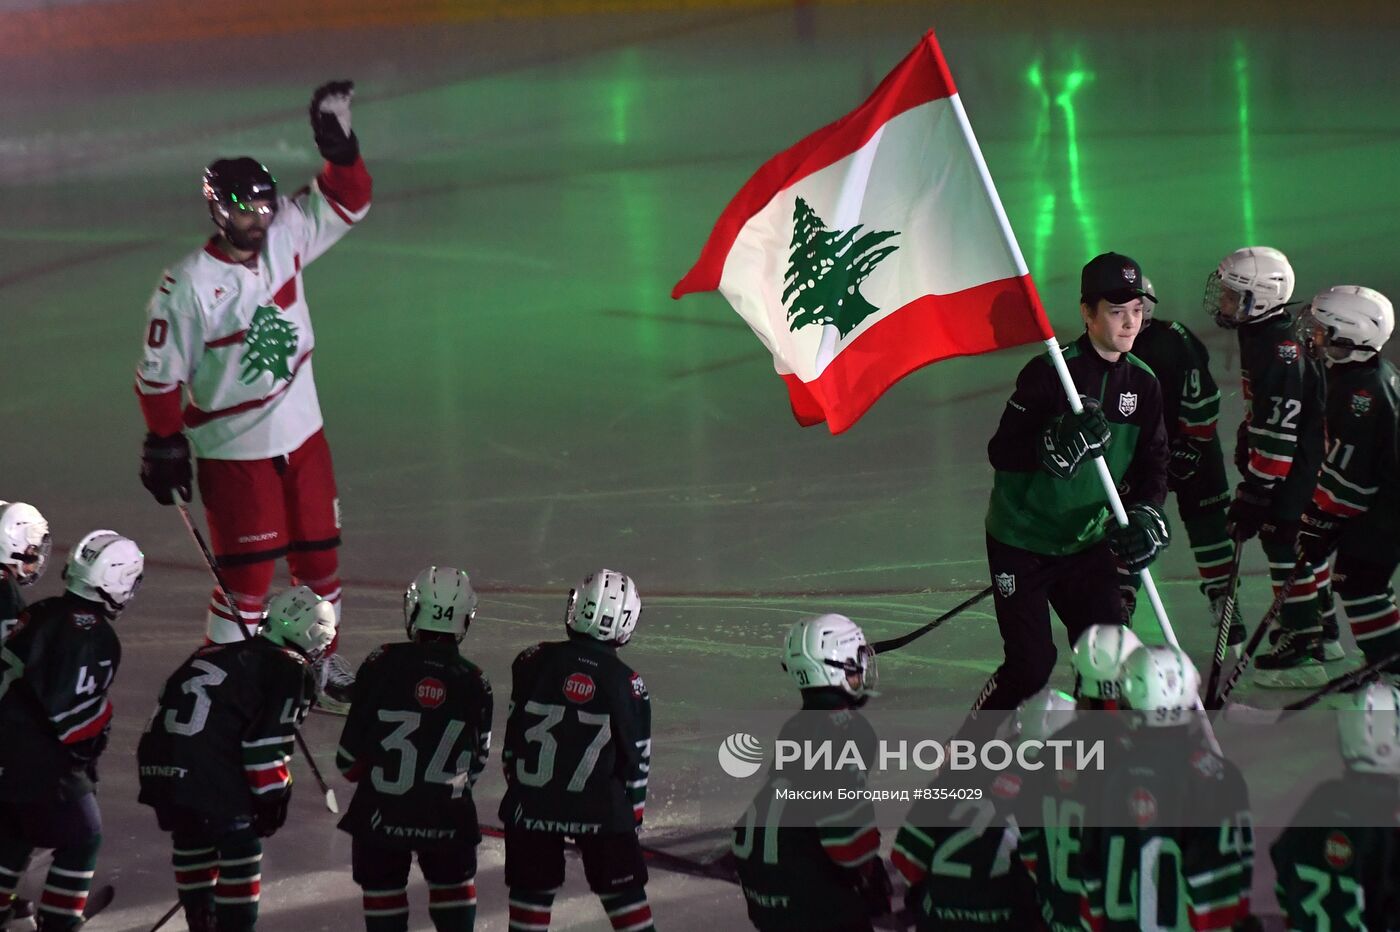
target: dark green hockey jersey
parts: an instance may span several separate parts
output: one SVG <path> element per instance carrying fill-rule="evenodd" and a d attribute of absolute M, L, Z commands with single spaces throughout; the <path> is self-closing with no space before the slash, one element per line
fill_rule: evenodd
<path fill-rule="evenodd" d="M 1086 462 L 1071 480 L 1058 480 L 1041 468 L 1038 453 L 1043 432 L 1053 418 L 1070 408 L 1047 352 L 1031 360 L 1020 373 L 997 430 L 988 445 L 989 460 L 996 471 L 986 523 L 987 534 L 1002 543 L 1045 555 L 1064 555 L 1084 550 L 1102 540 L 1111 515 L 1096 468 Z M 1151 370 L 1130 354 L 1123 354 L 1117 362 L 1107 363 L 1093 348 L 1086 334 L 1062 350 L 1077 391 L 1101 401 L 1112 435 L 1104 457 L 1114 479 L 1125 491 L 1125 506 L 1144 501 L 1160 507 L 1167 493 L 1168 442 L 1162 420 L 1162 391 Z"/>
<path fill-rule="evenodd" d="M 1087 814 L 1081 854 L 1085 893 L 1083 912 L 1088 928 L 1097 932 L 1136 932 L 1141 929 L 1228 930 L 1248 916 L 1253 856 L 1253 835 L 1247 790 L 1239 770 L 1229 761 L 1202 747 L 1189 726 L 1138 729 L 1132 736 L 1132 755 L 1112 755 Z"/>
<path fill-rule="evenodd" d="M 349 809 L 339 826 L 342 830 L 392 846 L 418 848 L 465 842 L 475 845 L 481 837 L 471 788 L 486 766 L 490 748 L 493 701 L 490 684 L 477 666 L 461 656 L 453 640 L 389 643 L 372 652 L 358 670 L 351 707 L 337 750 L 337 765 L 347 779 L 358 784 Z"/>
<path fill-rule="evenodd" d="M 785 722 L 778 740 L 796 742 L 798 747 L 821 747 L 829 741 L 834 768 L 806 767 L 801 760 L 780 768 L 773 764 L 749 807 L 735 825 L 731 851 L 735 855 L 750 922 L 764 932 L 819 932 L 826 929 L 849 928 L 868 919 L 869 908 L 856 887 L 856 871 L 879 855 L 880 837 L 871 800 L 839 799 L 838 789 L 864 790 L 867 775 L 864 769 L 834 769 L 849 741 L 867 766 L 876 760 L 877 739 L 867 718 L 846 706 L 844 698 L 834 689 L 803 690 L 803 710 Z"/>
<path fill-rule="evenodd" d="M 256 797 L 270 801 L 290 791 L 292 779 L 289 768 L 294 749 L 295 733 L 315 694 L 315 682 L 306 659 L 294 650 L 283 648 L 262 637 L 230 643 L 206 645 L 195 651 L 165 682 L 154 713 L 138 745 L 139 802 L 153 807 L 180 806 L 219 821 L 252 816 Z"/>
<path fill-rule="evenodd" d="M 1291 317 L 1286 313 L 1265 321 L 1244 325 L 1238 329 L 1242 385 L 1247 410 L 1236 441 L 1235 462 L 1245 480 L 1263 489 L 1271 498 L 1273 519 L 1282 522 L 1295 522 L 1312 496 L 1323 457 L 1325 386 L 1320 364 L 1308 358 L 1296 340 Z"/>
<path fill-rule="evenodd" d="M 1019 831 L 1011 814 L 1020 785 L 1016 774 L 989 774 L 977 771 L 944 771 L 917 797 L 895 839 L 891 860 L 909 885 L 906 900 L 918 932 L 987 932 L 991 930 L 1026 932 L 1044 928 L 1036 901 L 1034 883 L 1017 854 Z"/>
<path fill-rule="evenodd" d="M 1294 825 L 1285 830 L 1269 849 L 1276 873 L 1275 891 L 1290 930 L 1321 932 L 1325 930 L 1400 930 L 1400 781 L 1393 777 L 1348 772 L 1340 779 L 1327 780 L 1313 791 L 1300 808 Z M 1391 813 L 1389 824 L 1377 824 L 1377 814 Z"/>
<path fill-rule="evenodd" d="M 1154 315 L 1150 321 L 1145 321 L 1133 344 L 1132 355 L 1150 367 L 1158 379 L 1162 392 L 1163 421 L 1170 443 L 1185 437 L 1201 442 L 1208 442 L 1215 437 L 1220 406 L 1220 391 L 1209 369 L 1209 352 L 1199 338 L 1182 323 Z"/>
<path fill-rule="evenodd" d="M 4 570 L 0 569 L 0 644 L 17 628 L 19 618 L 25 608 L 25 603 L 19 586 L 14 577 Z"/>
<path fill-rule="evenodd" d="M 1400 398 L 1400 374 L 1390 362 L 1377 357 L 1364 362 L 1333 365 L 1327 372 L 1326 456 L 1309 507 L 1325 520 L 1346 522 L 1346 534 L 1360 534 L 1363 540 L 1394 549 L 1396 537 L 1395 519 L 1400 503 Z M 1378 563 L 1386 558 L 1377 551 Z"/>
<path fill-rule="evenodd" d="M 651 719 L 649 694 L 642 678 L 619 658 L 616 646 L 572 633 L 568 641 L 546 642 L 527 648 L 514 660 L 510 703 L 502 759 L 508 786 L 498 811 L 506 826 L 573 836 L 634 831 L 643 818 L 651 753 Z"/>
<path fill-rule="evenodd" d="M 0 799 L 19 802 L 73 800 L 93 791 L 90 770 L 105 746 L 113 708 L 107 694 L 121 661 L 120 642 L 101 605 L 67 594 L 39 601 L 21 615 L 17 629 L 0 647 L 0 785 Z"/>

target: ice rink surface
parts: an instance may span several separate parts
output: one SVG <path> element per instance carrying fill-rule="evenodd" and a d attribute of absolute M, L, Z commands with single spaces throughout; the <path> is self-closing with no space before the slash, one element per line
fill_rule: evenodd
<path fill-rule="evenodd" d="M 935 26 L 1028 262 L 1062 338 L 1077 334 L 1077 270 L 1088 257 L 1111 248 L 1137 257 L 1157 286 L 1161 315 L 1187 321 L 1208 343 L 1224 394 L 1221 435 L 1231 439 L 1242 410 L 1230 341 L 1199 310 L 1203 282 L 1221 255 L 1242 244 L 1276 244 L 1293 258 L 1302 299 L 1334 283 L 1365 283 L 1396 297 L 1400 89 L 1391 68 L 1400 19 L 1388 9 L 1249 4 L 1225 15 L 1209 8 L 1022 3 L 853 5 L 548 16 L 121 46 L 0 56 L 0 343 L 4 356 L 0 498 L 34 502 L 50 517 L 59 551 L 96 526 L 135 537 L 149 558 L 145 588 L 120 624 L 126 658 L 112 695 L 118 710 L 100 792 L 107 832 L 97 881 L 115 883 L 119 898 L 93 930 L 146 929 L 174 899 L 167 841 L 135 798 L 134 746 L 161 681 L 200 640 L 209 579 L 175 512 L 153 504 L 136 479 L 142 426 L 131 384 L 147 299 L 164 268 L 209 233 L 197 182 L 203 165 L 220 155 L 257 155 L 293 190 L 318 167 L 304 111 L 311 88 L 332 76 L 357 79 L 355 122 L 377 195 L 368 219 L 305 274 L 317 335 L 316 374 L 344 508 L 345 649 L 353 659 L 401 635 L 401 588 L 429 562 L 466 567 L 484 598 L 464 649 L 497 683 L 500 733 L 511 657 L 528 643 L 559 636 L 567 588 L 600 564 L 632 574 L 647 606 L 625 658 L 645 676 L 653 698 L 656 740 L 645 841 L 699 859 L 718 854 L 737 812 L 698 812 L 686 803 L 688 775 L 713 765 L 724 715 L 797 705 L 776 655 L 782 632 L 802 614 L 844 611 L 878 640 L 905 632 L 987 585 L 982 520 L 991 478 L 984 447 L 1029 347 L 939 364 L 905 379 L 846 435 L 796 427 L 764 349 L 717 294 L 669 300 L 726 201 L 765 158 L 856 106 L 929 26 Z M 356 929 L 362 921 L 348 851 L 301 764 L 290 822 L 266 847 L 261 927 L 272 930 Z M 986 605 L 880 662 L 884 701 L 909 708 L 966 708 L 1000 659 L 1000 641 Z M 659 929 L 746 928 L 736 888 L 656 870 L 649 889 Z M 1204 667 L 1213 633 L 1183 534 L 1155 569 L 1178 635 Z M 501 843 L 481 845 L 479 930 L 506 929 Z M 575 863 L 555 911 L 555 928 L 608 928 Z M 1258 546 L 1245 559 L 1244 612 L 1252 623 L 1269 601 Z M 314 715 L 304 731 L 329 773 L 340 720 Z M 494 762 L 477 790 L 480 811 L 492 823 L 502 785 Z M 1255 904 L 1277 912 L 1262 855 Z M 1244 689 L 1247 702 L 1276 706 L 1292 696 Z M 421 884 L 413 888 L 415 929 L 428 927 Z M 36 595 L 60 590 L 56 565 Z"/>

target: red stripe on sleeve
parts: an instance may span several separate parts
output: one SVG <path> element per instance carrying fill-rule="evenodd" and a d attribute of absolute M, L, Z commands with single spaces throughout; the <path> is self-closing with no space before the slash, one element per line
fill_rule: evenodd
<path fill-rule="evenodd" d="M 167 437 L 179 432 L 184 424 L 179 386 L 161 394 L 145 394 L 135 387 L 143 417 L 150 432 L 162 437 Z"/>
<path fill-rule="evenodd" d="M 346 223 L 354 222 L 345 213 L 357 213 L 365 208 L 370 202 L 372 194 L 372 180 L 362 159 L 358 157 L 350 166 L 342 166 L 327 162 L 317 178 L 320 189 Z"/>

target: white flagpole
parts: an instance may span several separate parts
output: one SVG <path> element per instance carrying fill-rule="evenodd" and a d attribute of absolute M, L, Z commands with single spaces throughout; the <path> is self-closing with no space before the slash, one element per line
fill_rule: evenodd
<path fill-rule="evenodd" d="M 1011 252 L 1019 274 L 1028 275 L 1028 269 L 960 99 L 960 95 L 954 93 L 949 100 L 965 140 L 973 156 L 985 189 L 995 209 L 1005 244 Z M 1053 338 L 1044 341 L 1072 411 L 1077 415 L 1083 410 L 1078 391 L 1073 382 L 1057 340 Z M 1179 648 L 1179 643 L 1149 570 L 1145 568 L 1140 571 L 1140 578 L 1164 637 L 1171 646 Z M 1121 528 L 1127 526 L 1127 515 L 1106 462 L 1100 452 L 1092 458 L 1116 521 Z M 1205 724 L 1206 734 L 1213 750 L 1220 754 L 1220 748 L 1207 718 Z M 1196 708 L 1204 709 L 1198 695 Z"/>

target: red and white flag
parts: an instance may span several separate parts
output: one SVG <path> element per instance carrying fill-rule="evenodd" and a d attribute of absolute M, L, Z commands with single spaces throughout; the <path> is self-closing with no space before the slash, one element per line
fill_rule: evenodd
<path fill-rule="evenodd" d="M 723 212 L 693 269 L 673 288 L 672 296 L 719 289 L 772 353 L 776 370 L 786 381 L 794 414 L 805 427 L 825 421 L 833 434 L 847 430 L 896 380 L 935 361 L 1054 338 L 932 30 L 859 108 L 772 158 L 747 182 Z"/>

